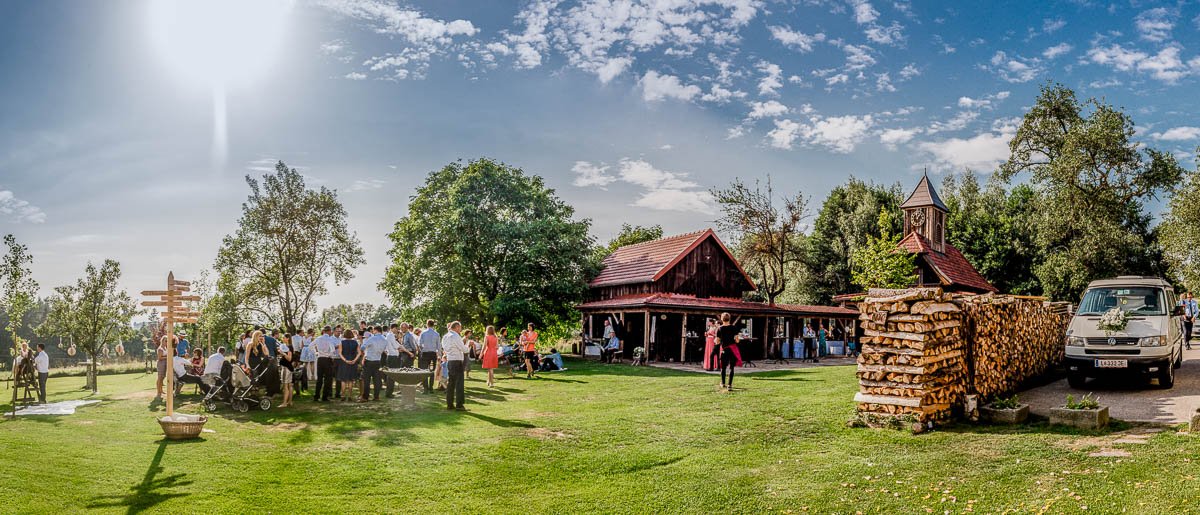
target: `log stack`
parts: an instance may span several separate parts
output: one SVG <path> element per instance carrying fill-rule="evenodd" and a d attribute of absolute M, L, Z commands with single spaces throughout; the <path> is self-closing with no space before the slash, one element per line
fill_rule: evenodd
<path fill-rule="evenodd" d="M 984 400 L 1014 392 L 1025 380 L 1044 373 L 1049 368 L 1062 362 L 1064 355 L 1064 335 L 1069 316 L 1062 308 L 1040 300 L 1001 295 L 988 294 L 960 297 L 954 301 L 963 311 L 971 380 L 970 389 Z"/>
<path fill-rule="evenodd" d="M 860 306 L 860 318 L 863 328 L 863 348 L 858 363 L 859 392 L 855 398 L 861 420 L 871 425 L 893 425 L 897 419 L 914 423 L 914 428 L 949 419 L 952 408 L 960 402 L 967 385 L 961 308 L 939 288 L 913 288 L 902 290 L 872 289 Z"/>

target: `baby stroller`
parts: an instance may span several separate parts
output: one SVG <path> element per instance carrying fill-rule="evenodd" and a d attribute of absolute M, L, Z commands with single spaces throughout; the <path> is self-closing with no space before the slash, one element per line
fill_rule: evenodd
<path fill-rule="evenodd" d="M 639 346 L 639 347 L 634 348 L 632 366 L 647 365 L 647 361 L 644 347 Z"/>
<path fill-rule="evenodd" d="M 263 411 L 269 410 L 272 405 L 270 397 L 264 394 L 264 389 L 261 385 L 262 380 L 271 367 L 265 365 L 254 377 L 247 373 L 241 364 L 233 364 L 226 362 L 222 367 L 222 371 L 215 385 L 211 387 L 203 400 L 205 411 L 212 412 L 216 411 L 218 402 L 230 404 L 234 410 L 244 413 L 248 411 L 251 405 L 256 404 Z"/>

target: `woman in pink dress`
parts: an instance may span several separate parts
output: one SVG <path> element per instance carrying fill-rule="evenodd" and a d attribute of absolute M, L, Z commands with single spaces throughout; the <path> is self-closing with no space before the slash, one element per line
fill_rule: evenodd
<path fill-rule="evenodd" d="M 719 352 L 717 352 L 716 339 L 716 332 L 717 326 L 710 321 L 708 323 L 705 335 L 706 343 L 705 342 L 704 360 L 701 367 L 705 370 L 716 370 L 719 366 Z"/>
<path fill-rule="evenodd" d="M 498 367 L 498 351 L 499 343 L 494 326 L 487 326 L 485 334 L 482 356 L 481 360 L 483 369 L 487 370 L 488 377 L 487 382 L 488 387 L 494 387 L 494 369 Z"/>

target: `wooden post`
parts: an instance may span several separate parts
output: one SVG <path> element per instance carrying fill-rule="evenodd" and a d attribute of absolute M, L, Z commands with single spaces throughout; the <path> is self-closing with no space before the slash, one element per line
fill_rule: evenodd
<path fill-rule="evenodd" d="M 174 410 L 174 364 L 175 355 L 174 332 L 174 324 L 195 323 L 199 314 L 191 311 L 182 304 L 186 301 L 198 301 L 200 297 L 193 295 L 182 295 L 190 288 L 190 283 L 185 281 L 178 281 L 174 279 L 173 272 L 169 272 L 167 280 L 167 290 L 160 290 L 142 291 L 141 295 L 150 297 L 157 296 L 161 300 L 143 301 L 141 305 L 149 307 L 164 307 L 163 320 L 166 325 L 167 355 L 167 370 L 165 387 L 167 391 L 166 406 L 168 417 L 173 416 Z"/>
<path fill-rule="evenodd" d="M 682 316 L 681 341 L 681 346 L 680 363 L 684 363 L 686 359 L 686 350 L 688 342 L 687 338 L 688 332 L 688 316 L 685 312 Z"/>
<path fill-rule="evenodd" d="M 645 318 L 643 347 L 644 351 L 643 357 L 648 364 L 650 352 L 650 336 L 651 314 L 649 310 L 644 311 Z"/>

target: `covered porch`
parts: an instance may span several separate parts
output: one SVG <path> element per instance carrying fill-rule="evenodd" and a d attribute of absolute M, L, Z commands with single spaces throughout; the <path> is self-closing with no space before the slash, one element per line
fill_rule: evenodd
<path fill-rule="evenodd" d="M 822 306 L 772 305 L 727 298 L 700 298 L 682 294 L 655 293 L 632 295 L 580 304 L 585 343 L 603 345 L 604 322 L 608 319 L 621 339 L 620 355 L 627 359 L 632 358 L 636 349 L 642 347 L 649 363 L 701 364 L 705 348 L 705 332 L 710 323 L 715 324 L 721 313 L 728 312 L 735 317 L 735 325 L 742 329 L 743 337 L 739 346 L 743 359 L 751 362 L 769 359 L 790 358 L 796 345 L 803 337 L 803 326 L 808 323 L 815 332 L 822 323 L 829 332 L 831 341 L 836 326 L 840 335 L 854 336 L 857 311 L 842 308 Z"/>

